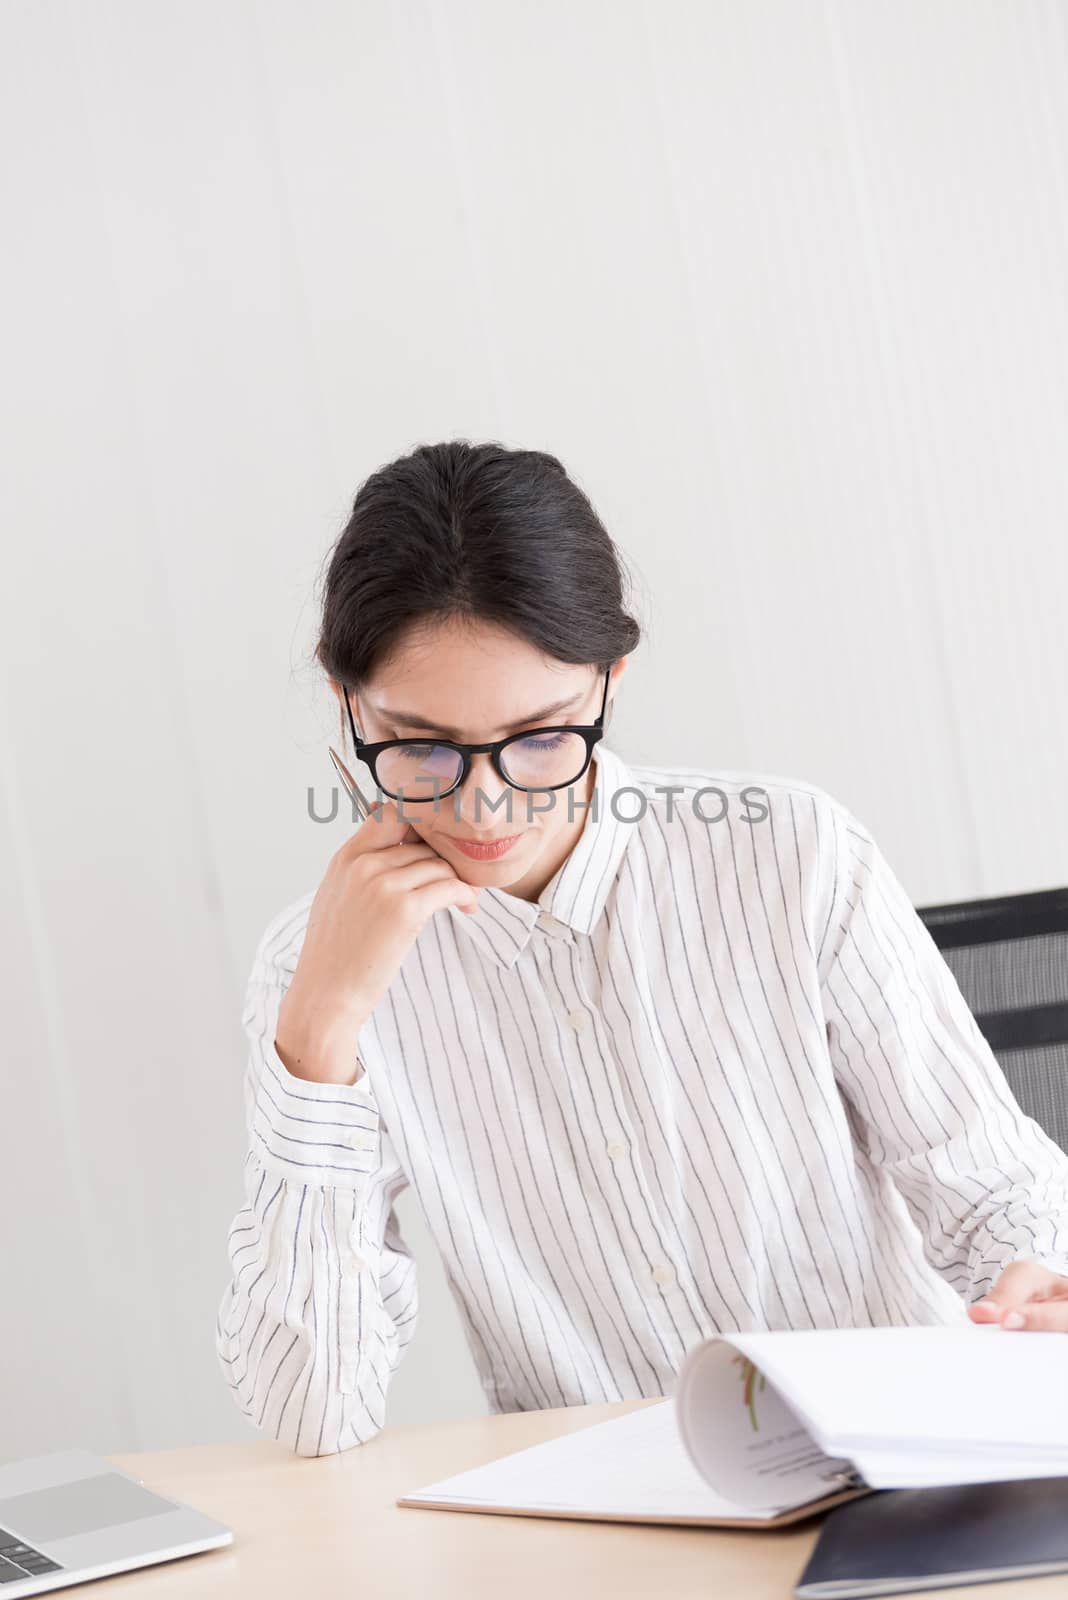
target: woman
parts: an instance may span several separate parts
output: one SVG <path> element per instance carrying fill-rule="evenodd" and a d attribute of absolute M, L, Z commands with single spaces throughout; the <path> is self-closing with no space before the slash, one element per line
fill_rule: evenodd
<path fill-rule="evenodd" d="M 1068 1328 L 1068 1159 L 1018 1108 L 943 959 L 864 825 L 819 787 L 767 775 L 627 766 L 602 740 L 639 628 L 626 609 L 620 559 L 589 502 L 551 455 L 456 441 L 419 449 L 375 473 L 362 487 L 329 563 L 318 652 L 347 728 L 385 798 L 330 860 L 320 885 L 270 922 L 255 956 L 243 1019 L 248 1038 L 246 1199 L 229 1232 L 232 1278 L 220 1306 L 217 1352 L 242 1412 L 303 1456 L 340 1451 L 370 1439 L 384 1424 L 386 1392 L 417 1324 L 417 1274 L 391 1208 L 411 1181 L 438 1246 L 492 1410 L 508 1411 L 669 1394 L 686 1349 L 718 1330 L 926 1323 L 1025 1316 L 1029 1326 Z"/>

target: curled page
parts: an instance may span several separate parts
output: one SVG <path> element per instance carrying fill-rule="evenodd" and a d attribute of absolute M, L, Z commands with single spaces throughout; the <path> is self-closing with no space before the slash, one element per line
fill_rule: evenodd
<path fill-rule="evenodd" d="M 690 1349 L 680 1370 L 675 1396 L 677 1426 L 690 1458 L 703 1479 L 719 1494 L 753 1511 L 808 1503 L 856 1482 L 851 1461 L 825 1454 L 804 1424 L 762 1372 L 724 1336 Z"/>

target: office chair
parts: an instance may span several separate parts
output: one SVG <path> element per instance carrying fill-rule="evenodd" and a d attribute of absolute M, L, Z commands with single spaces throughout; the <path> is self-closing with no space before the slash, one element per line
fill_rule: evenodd
<path fill-rule="evenodd" d="M 979 1028 L 990 1045 L 1021 1108 L 1068 1152 L 1068 888 L 916 909 L 951 970 Z"/>

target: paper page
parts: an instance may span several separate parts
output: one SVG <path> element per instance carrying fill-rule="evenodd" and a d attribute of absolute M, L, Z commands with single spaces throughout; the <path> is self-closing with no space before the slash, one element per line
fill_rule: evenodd
<path fill-rule="evenodd" d="M 689 1350 L 680 1370 L 675 1396 L 679 1433 L 700 1476 L 718 1492 L 751 1508 L 806 1504 L 843 1488 L 842 1475 L 852 1470 L 849 1460 L 829 1457 L 813 1439 L 801 1420 L 747 1357 L 725 1338 L 708 1341 Z"/>
<path fill-rule="evenodd" d="M 864 1447 L 895 1452 L 899 1457 L 982 1456 L 991 1468 L 1003 1457 L 1030 1457 L 1036 1463 L 1063 1459 L 1068 1438 L 1068 1346 L 1062 1333 L 1010 1332 L 993 1325 L 806 1330 L 729 1335 L 731 1342 L 751 1359 L 810 1426 L 810 1431 L 828 1454 L 855 1459 Z"/>
<path fill-rule="evenodd" d="M 1000 1455 L 993 1466 L 988 1453 L 919 1455 L 915 1452 L 902 1454 L 876 1448 L 856 1450 L 853 1458 L 857 1468 L 870 1488 L 916 1488 L 1052 1477 L 1068 1476 L 1068 1452 L 1059 1458 Z"/>
<path fill-rule="evenodd" d="M 574 1433 L 515 1452 L 490 1463 L 406 1492 L 406 1499 L 460 1501 L 471 1508 L 521 1507 L 548 1515 L 581 1513 L 636 1521 L 679 1518 L 742 1518 L 760 1520 L 773 1514 L 772 1508 L 757 1511 L 716 1494 L 703 1480 L 688 1455 L 676 1427 L 674 1400 L 670 1398 Z"/>

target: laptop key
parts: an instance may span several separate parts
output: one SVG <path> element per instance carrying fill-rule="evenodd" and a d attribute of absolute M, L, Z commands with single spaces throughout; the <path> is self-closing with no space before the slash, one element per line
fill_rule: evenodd
<path fill-rule="evenodd" d="M 0 1528 L 0 1582 L 6 1583 L 16 1581 L 16 1573 L 10 1569 L 17 1569 L 17 1576 L 35 1576 L 64 1569 L 39 1551 L 20 1540 L 6 1530 Z"/>

